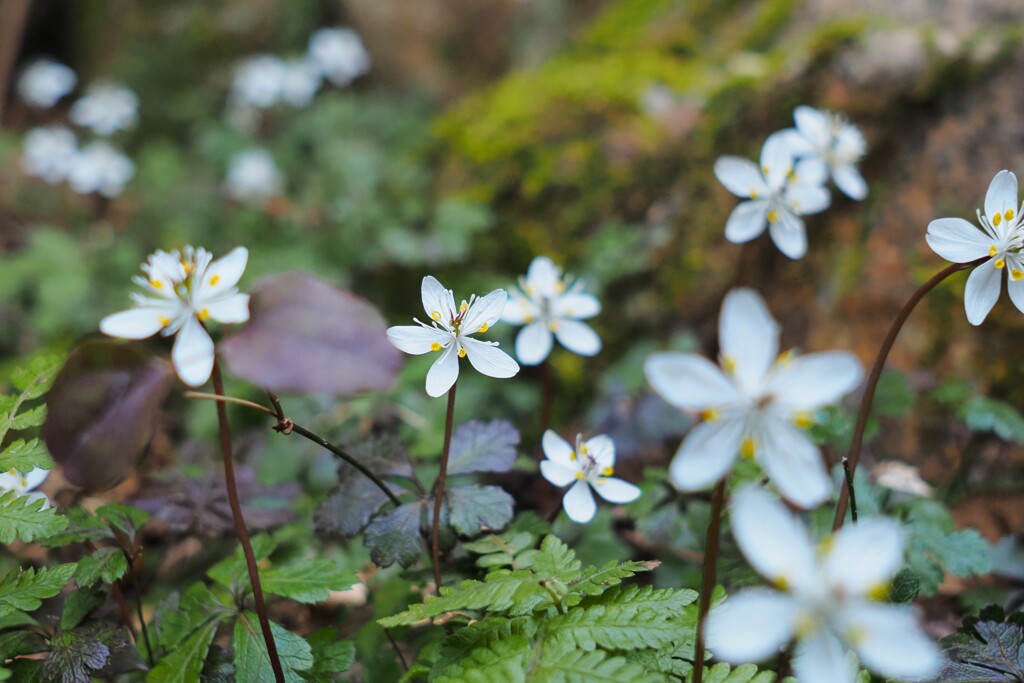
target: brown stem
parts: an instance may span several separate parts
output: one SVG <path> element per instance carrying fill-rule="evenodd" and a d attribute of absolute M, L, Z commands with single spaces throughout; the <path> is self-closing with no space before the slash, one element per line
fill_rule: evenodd
<path fill-rule="evenodd" d="M 234 471 L 231 438 L 225 402 L 216 401 L 226 486 L 236 532 L 243 550 L 253 593 L 255 608 L 258 615 L 270 662 L 277 683 L 285 683 L 285 678 L 270 625 L 255 557 L 241 510 Z M 225 396 L 219 364 L 215 359 L 213 367 L 212 376 L 215 394 Z"/>
<path fill-rule="evenodd" d="M 142 608 L 142 594 L 137 572 L 134 562 L 131 556 L 128 552 L 124 552 L 132 582 L 135 595 L 135 601 L 136 609 L 141 631 L 147 650 L 147 658 L 151 668 L 155 666 L 154 654 Z"/>
<path fill-rule="evenodd" d="M 918 288 L 898 313 L 883 341 L 867 379 L 847 457 L 851 479 L 857 467 L 869 413 L 876 389 L 887 358 L 898 334 L 913 310 L 923 297 L 945 279 L 955 273 L 988 261 L 987 257 L 966 263 L 954 263 L 937 273 Z M 844 480 L 837 505 L 833 525 L 833 531 L 837 531 L 843 524 L 849 500 L 849 488 Z"/>
<path fill-rule="evenodd" d="M 711 517 L 709 523 L 706 542 L 701 594 L 700 593 L 698 624 L 696 636 L 693 674 L 692 683 L 702 683 L 705 654 L 705 626 L 711 603 L 711 599 L 715 584 L 716 565 L 722 514 L 724 506 L 726 479 L 722 479 L 714 489 L 711 506 Z"/>
<path fill-rule="evenodd" d="M 384 631 L 390 643 L 397 655 L 405 671 L 409 671 L 409 666 L 405 657 L 394 638 L 388 629 L 384 627 Z"/>
<path fill-rule="evenodd" d="M 843 458 L 842 463 L 844 471 L 845 481 L 846 487 L 849 493 L 849 502 L 851 518 L 851 523 L 856 523 L 858 519 L 858 514 L 853 475 L 848 458 Z"/>
<path fill-rule="evenodd" d="M 552 390 L 551 370 L 549 361 L 546 358 L 541 364 L 539 369 L 541 384 L 541 434 L 549 429 L 553 399 Z"/>
<path fill-rule="evenodd" d="M 445 487 L 454 415 L 454 411 L 457 382 L 448 391 L 448 398 L 444 440 L 439 473 L 435 484 L 433 518 L 431 533 L 431 547 L 433 571 L 436 585 L 439 590 L 442 585 L 440 558 L 440 524 L 442 504 L 445 493 Z"/>

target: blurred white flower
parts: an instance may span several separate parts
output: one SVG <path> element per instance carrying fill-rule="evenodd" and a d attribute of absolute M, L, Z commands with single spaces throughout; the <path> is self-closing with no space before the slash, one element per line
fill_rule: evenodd
<path fill-rule="evenodd" d="M 584 441 L 581 434 L 577 436 L 575 449 L 566 441 L 552 430 L 546 430 L 541 443 L 547 459 L 540 463 L 540 469 L 544 478 L 557 487 L 563 487 L 573 484 L 563 497 L 563 506 L 570 519 L 578 523 L 589 523 L 596 513 L 596 503 L 591 492 L 591 488 L 608 502 L 619 504 L 629 503 L 637 499 L 642 491 L 636 486 L 614 476 L 615 450 L 614 442 L 606 435 L 599 435 Z"/>
<path fill-rule="evenodd" d="M 27 133 L 23 144 L 22 167 L 25 173 L 31 176 L 41 178 L 52 185 L 58 183 L 66 178 L 78 153 L 76 136 L 69 129 L 62 127 L 50 127 L 48 128 L 34 128 Z"/>
<path fill-rule="evenodd" d="M 918 469 L 906 463 L 895 461 L 886 461 L 877 464 L 870 470 L 878 485 L 895 490 L 918 496 L 929 497 L 934 493 L 932 487 L 922 478 Z"/>
<path fill-rule="evenodd" d="M 144 292 L 131 294 L 136 307 L 105 317 L 100 323 L 100 330 L 107 335 L 130 339 L 143 339 L 160 332 L 164 337 L 177 334 L 172 351 L 172 361 L 180 378 L 190 386 L 200 386 L 209 379 L 214 361 L 214 344 L 203 323 L 211 319 L 223 323 L 241 323 L 249 319 L 249 295 L 239 293 L 237 286 L 247 264 L 248 250 L 239 246 L 225 256 L 211 263 L 212 256 L 204 249 L 187 246 L 182 253 L 157 250 L 142 267 L 146 277 L 134 276 L 133 280 Z"/>
<path fill-rule="evenodd" d="M 422 304 L 432 323 L 428 325 L 414 318 L 417 326 L 395 326 L 387 329 L 387 337 L 394 346 L 405 353 L 417 355 L 433 352 L 440 354 L 428 372 L 426 379 L 426 392 L 434 398 L 446 393 L 458 379 L 460 358 L 467 357 L 476 370 L 490 377 L 505 378 L 514 376 L 519 370 L 519 365 L 493 342 L 482 341 L 469 336 L 484 333 L 499 320 L 507 298 L 505 290 L 497 289 L 481 297 L 473 296 L 456 307 L 453 292 L 444 288 L 434 276 L 424 276 L 421 291 Z"/>
<path fill-rule="evenodd" d="M 73 158 L 67 173 L 67 179 L 74 190 L 81 194 L 96 193 L 108 198 L 115 198 L 123 192 L 125 186 L 133 177 L 135 170 L 133 162 L 126 156 L 104 142 L 96 141 L 81 149 Z"/>
<path fill-rule="evenodd" d="M 291 61 L 287 64 L 282 87 L 281 99 L 293 107 L 302 108 L 309 105 L 321 85 L 322 77 L 318 66 L 308 59 Z"/>
<path fill-rule="evenodd" d="M 24 498 L 23 503 L 28 504 L 40 499 L 44 500 L 43 509 L 50 507 L 47 497 L 44 493 L 33 491 L 47 478 L 49 471 L 36 467 L 26 475 L 14 469 L 0 474 L 0 492 L 13 491 L 20 497 Z"/>
<path fill-rule="evenodd" d="M 231 88 L 233 98 L 241 104 L 257 108 L 270 108 L 282 97 L 288 76 L 288 66 L 280 59 L 272 55 L 263 54 L 251 57 L 240 63 L 236 69 Z"/>
<path fill-rule="evenodd" d="M 795 162 L 783 131 L 770 136 L 762 148 L 760 166 L 745 158 L 731 156 L 719 157 L 714 166 L 715 175 L 728 190 L 737 196 L 749 200 L 740 203 L 732 212 L 726 223 L 725 234 L 728 240 L 735 243 L 747 242 L 759 236 L 768 224 L 771 239 L 788 258 L 799 259 L 805 255 L 807 247 L 806 228 L 800 216 L 817 213 L 828 207 L 830 203 L 829 191 L 823 187 L 826 177 L 824 165 L 814 158 Z"/>
<path fill-rule="evenodd" d="M 253 148 L 236 153 L 230 160 L 225 185 L 225 191 L 231 197 L 238 200 L 271 198 L 280 194 L 282 185 L 281 175 L 270 153 L 262 149 Z"/>
<path fill-rule="evenodd" d="M 868 188 L 856 165 L 866 152 L 866 143 L 859 129 L 847 122 L 846 118 L 840 114 L 818 110 L 808 106 L 798 106 L 794 112 L 795 128 L 784 131 L 791 150 L 795 156 L 817 159 L 824 163 L 836 186 L 845 194 L 854 200 L 863 200 L 867 195 Z"/>
<path fill-rule="evenodd" d="M 844 651 L 844 645 L 854 650 L 865 667 L 891 680 L 932 680 L 944 662 L 938 648 L 921 630 L 909 607 L 875 601 L 903 563 L 904 536 L 898 523 L 888 519 L 870 519 L 845 527 L 816 549 L 803 523 L 757 487 L 749 486 L 734 496 L 731 516 L 734 536 L 747 561 L 779 590 L 750 589 L 729 597 L 709 614 L 706 626 L 707 644 L 717 658 L 735 664 L 761 661 L 774 655 L 794 637 L 799 640 L 792 663 L 799 683 L 854 683 L 855 672 Z"/>
<path fill-rule="evenodd" d="M 345 28 L 325 28 L 314 32 L 309 43 L 309 56 L 319 68 L 323 76 L 339 87 L 344 87 L 357 77 L 369 71 L 371 60 L 359 36 L 355 31 Z"/>
<path fill-rule="evenodd" d="M 800 357 L 791 352 L 778 355 L 779 327 L 756 291 L 736 288 L 725 297 L 719 322 L 720 368 L 701 356 L 687 353 L 657 353 L 645 361 L 645 373 L 652 387 L 669 403 L 687 411 L 700 411 L 703 421 L 686 436 L 669 467 L 671 480 L 682 492 L 709 488 L 726 475 L 738 457 L 755 458 L 784 497 L 807 509 L 827 500 L 834 489 L 818 449 L 803 429 L 813 424 L 817 410 L 835 401 L 859 384 L 863 372 L 858 358 L 847 352 L 816 353 Z"/>
<path fill-rule="evenodd" d="M 1012 172 L 1003 169 L 992 179 L 985 198 L 984 213 L 977 212 L 980 229 L 962 218 L 944 218 L 932 221 L 927 228 L 926 242 L 940 257 L 956 263 L 966 263 L 984 258 L 989 259 L 975 267 L 967 281 L 965 292 L 965 309 L 969 323 L 980 326 L 998 300 L 1002 287 L 1003 271 L 1007 272 L 1007 289 L 1012 302 L 1020 311 L 1024 312 L 1024 255 L 1020 252 L 1024 244 L 1024 205 L 1018 204 L 1018 180 Z"/>
<path fill-rule="evenodd" d="M 78 81 L 74 72 L 67 66 L 48 58 L 43 58 L 35 61 L 25 68 L 20 77 L 17 86 L 18 93 L 25 102 L 34 107 L 43 109 L 53 107 L 59 100 L 72 91 Z"/>
<path fill-rule="evenodd" d="M 137 95 L 130 89 L 121 85 L 110 83 L 102 83 L 90 88 L 89 93 L 73 104 L 69 114 L 71 121 L 77 125 L 88 128 L 100 135 L 107 136 L 121 130 L 127 130 L 136 124 L 139 101 Z"/>
<path fill-rule="evenodd" d="M 601 350 L 601 339 L 588 325 L 578 321 L 596 316 L 601 310 L 600 302 L 592 295 L 583 291 L 583 283 L 564 277 L 557 266 L 546 255 L 533 259 L 525 278 L 520 277 L 519 290 L 512 289 L 502 316 L 502 321 L 515 325 L 525 325 L 516 338 L 516 355 L 524 365 L 537 365 L 547 358 L 553 346 L 553 336 L 567 349 L 583 356 L 593 356 Z"/>

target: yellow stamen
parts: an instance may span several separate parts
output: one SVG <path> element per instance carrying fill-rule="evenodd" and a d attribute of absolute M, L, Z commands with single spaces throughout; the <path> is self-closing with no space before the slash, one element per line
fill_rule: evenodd
<path fill-rule="evenodd" d="M 814 420 L 811 414 L 807 412 L 798 412 L 793 418 L 793 422 L 798 427 L 805 429 L 809 428 L 814 425 Z"/>
<path fill-rule="evenodd" d="M 1015 213 L 1013 209 L 1007 209 L 1004 214 L 1007 221 L 1010 221 L 1014 219 Z"/>
<path fill-rule="evenodd" d="M 999 213 L 996 213 L 992 218 L 992 222 L 994 226 L 998 227 L 1001 224 L 1003 216 Z"/>
<path fill-rule="evenodd" d="M 434 341 L 431 345 L 431 350 L 436 352 L 441 350 L 442 349 L 442 345 L 438 342 Z"/>
<path fill-rule="evenodd" d="M 1004 268 L 1006 264 L 1005 259 L 1000 258 L 995 261 L 993 265 L 996 269 L 1000 269 Z"/>
<path fill-rule="evenodd" d="M 852 647 L 856 648 L 858 645 L 863 643 L 870 633 L 862 626 L 854 626 L 848 628 L 845 633 L 845 640 Z"/>
<path fill-rule="evenodd" d="M 774 223 L 778 221 L 779 216 L 776 210 L 773 209 L 768 211 L 767 216 L 769 222 Z"/>
<path fill-rule="evenodd" d="M 164 286 L 162 281 L 157 280 L 153 279 L 149 279 L 149 283 L 153 288 L 158 289 L 163 289 Z"/>
<path fill-rule="evenodd" d="M 486 333 L 489 328 L 489 324 L 485 321 L 481 326 L 478 331 L 478 333 Z"/>
<path fill-rule="evenodd" d="M 550 330 L 553 332 L 557 331 L 558 327 L 558 323 L 556 322 L 551 322 L 549 325 Z"/>
<path fill-rule="evenodd" d="M 753 190 L 749 191 L 748 195 L 750 199 L 756 199 L 759 197 L 759 193 L 756 191 Z"/>
<path fill-rule="evenodd" d="M 1012 280 L 1017 281 L 1021 280 L 1024 276 L 1024 271 L 1017 269 L 1012 269 L 1010 272 L 1010 276 Z"/>
<path fill-rule="evenodd" d="M 771 582 L 775 587 L 781 591 L 788 591 L 790 584 L 789 580 L 783 575 L 779 575 L 781 576 L 774 577 Z"/>
<path fill-rule="evenodd" d="M 797 619 L 795 625 L 795 633 L 797 638 L 800 639 L 806 638 L 816 630 L 816 623 L 813 617 L 808 614 L 801 614 Z"/>
<path fill-rule="evenodd" d="M 432 319 L 438 322 L 442 321 L 441 320 L 441 315 L 440 311 L 436 310 L 433 310 L 430 315 Z"/>
<path fill-rule="evenodd" d="M 529 315 L 528 315 L 524 317 L 524 323 L 527 324 L 531 323 L 534 321 L 534 317 Z"/>
<path fill-rule="evenodd" d="M 463 301 L 460 306 L 460 313 L 462 313 L 468 310 L 469 304 L 465 301 Z"/>
<path fill-rule="evenodd" d="M 220 280 L 220 276 L 216 274 L 210 278 L 210 286 L 213 286 L 217 284 Z"/>
<path fill-rule="evenodd" d="M 786 351 L 779 355 L 775 363 L 780 366 L 784 366 L 789 364 L 796 358 L 796 353 L 791 349 Z"/>
<path fill-rule="evenodd" d="M 796 181 L 797 177 L 794 170 L 791 169 L 787 174 L 787 179 L 791 181 Z"/>
<path fill-rule="evenodd" d="M 770 174 L 770 167 L 766 165 L 762 167 L 762 174 L 766 176 Z"/>
<path fill-rule="evenodd" d="M 579 470 L 576 474 L 576 479 L 581 480 L 585 478 L 585 476 L 583 472 Z"/>
<path fill-rule="evenodd" d="M 557 294 L 558 293 L 563 293 L 565 289 L 565 284 L 560 279 L 555 285 Z"/>
<path fill-rule="evenodd" d="M 993 257 L 997 255 L 999 250 L 998 249 L 995 245 L 991 245 L 989 249 L 988 253 L 990 257 Z"/>
<path fill-rule="evenodd" d="M 158 322 L 162 325 L 160 326 L 166 327 L 170 325 L 172 321 L 171 319 L 165 316 L 161 316 L 158 318 Z"/>
<path fill-rule="evenodd" d="M 889 595 L 889 584 L 883 582 L 870 587 L 867 594 L 871 599 L 878 601 L 883 601 L 887 599 Z"/>
<path fill-rule="evenodd" d="M 740 454 L 742 458 L 751 459 L 754 457 L 756 450 L 755 441 L 749 436 L 743 439 L 740 449 Z"/>
<path fill-rule="evenodd" d="M 587 445 L 585 442 L 580 445 L 580 451 L 582 455 L 587 455 L 589 450 Z"/>
<path fill-rule="evenodd" d="M 467 354 L 465 347 L 461 347 L 458 352 L 459 358 L 464 358 Z"/>
<path fill-rule="evenodd" d="M 187 276 L 192 272 L 193 266 L 190 262 L 181 261 L 183 262 L 181 264 L 186 275 Z"/>
<path fill-rule="evenodd" d="M 574 451 L 570 453 L 570 459 L 571 461 L 575 461 L 577 460 L 577 456 L 575 452 L 576 451 Z"/>
<path fill-rule="evenodd" d="M 718 419 L 721 414 L 719 410 L 711 408 L 712 409 L 706 409 L 700 413 L 702 419 L 707 422 L 711 422 Z"/>
<path fill-rule="evenodd" d="M 602 476 L 608 477 L 612 476 L 614 472 L 614 468 L 610 466 L 604 468 L 601 472 Z"/>
<path fill-rule="evenodd" d="M 198 317 L 200 321 L 205 321 L 209 318 L 210 314 L 208 308 L 204 308 L 198 313 Z"/>
<path fill-rule="evenodd" d="M 821 556 L 828 555 L 831 551 L 833 547 L 834 543 L 834 536 L 827 536 L 819 543 L 818 547 L 818 551 Z"/>
<path fill-rule="evenodd" d="M 734 360 L 729 356 L 723 355 L 721 358 L 721 365 L 725 371 L 731 374 L 735 372 L 736 368 L 736 364 Z"/>

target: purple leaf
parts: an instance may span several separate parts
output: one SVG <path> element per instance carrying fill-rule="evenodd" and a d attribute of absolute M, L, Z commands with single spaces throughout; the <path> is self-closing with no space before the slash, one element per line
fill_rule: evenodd
<path fill-rule="evenodd" d="M 385 340 L 386 324 L 376 308 L 365 300 L 300 271 L 292 271 L 261 280 L 252 288 L 250 305 L 251 317 L 245 329 L 219 344 L 220 352 L 232 374 L 274 391 L 301 393 L 324 393 L 342 395 L 368 390 L 380 391 L 391 387 L 400 366 L 400 353 Z"/>

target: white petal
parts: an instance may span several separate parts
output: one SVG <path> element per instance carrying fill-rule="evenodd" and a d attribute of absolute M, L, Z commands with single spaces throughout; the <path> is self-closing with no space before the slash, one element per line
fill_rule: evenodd
<path fill-rule="evenodd" d="M 514 325 L 521 325 L 530 320 L 533 320 L 539 317 L 541 312 L 536 304 L 528 298 L 523 296 L 515 290 L 511 290 L 507 301 L 502 313 L 502 321 Z"/>
<path fill-rule="evenodd" d="M 847 659 L 845 651 L 840 643 L 831 632 L 826 629 L 818 632 L 801 641 L 796 647 L 793 660 L 793 665 L 797 680 L 801 683 L 855 683 L 855 668 L 851 661 Z"/>
<path fill-rule="evenodd" d="M 516 355 L 524 365 L 537 365 L 545 360 L 550 353 L 553 345 L 553 336 L 547 324 L 541 320 L 537 320 L 523 327 L 517 335 L 515 346 Z"/>
<path fill-rule="evenodd" d="M 563 506 L 569 518 L 573 521 L 579 523 L 587 523 L 592 520 L 596 512 L 596 503 L 588 485 L 585 480 L 578 480 L 563 497 Z"/>
<path fill-rule="evenodd" d="M 30 491 L 36 488 L 43 483 L 51 471 L 36 467 L 26 474 L 25 473 L 24 491 Z"/>
<path fill-rule="evenodd" d="M 832 169 L 832 177 L 837 187 L 845 194 L 852 199 L 859 201 L 865 199 L 868 193 L 868 188 L 865 181 L 857 169 L 851 164 L 843 164 L 837 166 Z"/>
<path fill-rule="evenodd" d="M 606 501 L 617 504 L 624 504 L 629 503 L 637 499 L 641 495 L 641 490 L 633 484 L 618 478 L 612 477 L 602 477 L 594 484 L 594 490 Z"/>
<path fill-rule="evenodd" d="M 600 469 L 614 466 L 616 458 L 615 453 L 615 444 L 611 438 L 603 434 L 594 436 L 586 441 L 587 453 L 593 457 Z"/>
<path fill-rule="evenodd" d="M 735 664 L 758 662 L 776 654 L 793 636 L 795 623 L 800 607 L 789 595 L 763 589 L 751 589 L 728 597 L 724 602 L 709 613 L 705 629 L 707 645 L 717 659 Z"/>
<path fill-rule="evenodd" d="M 786 204 L 798 215 L 809 215 L 818 213 L 829 207 L 831 200 L 830 192 L 821 185 L 797 184 L 788 187 L 784 194 Z"/>
<path fill-rule="evenodd" d="M 671 482 L 680 490 L 686 492 L 709 488 L 721 479 L 730 469 L 738 456 L 743 435 L 743 420 L 726 418 L 702 423 L 689 432 L 672 460 L 669 471 Z"/>
<path fill-rule="evenodd" d="M 785 135 L 787 144 L 794 157 L 807 157 L 812 155 L 817 156 L 818 152 L 814 145 L 795 128 L 791 128 L 780 131 Z"/>
<path fill-rule="evenodd" d="M 781 132 L 776 132 L 769 136 L 763 146 L 760 159 L 761 171 L 770 190 L 777 191 L 786 185 L 789 174 L 793 167 L 793 157 L 787 143 L 786 135 Z"/>
<path fill-rule="evenodd" d="M 485 324 L 489 327 L 495 324 L 501 317 L 507 298 L 507 292 L 502 289 L 497 289 L 475 300 L 467 312 L 461 327 L 465 334 L 476 334 Z"/>
<path fill-rule="evenodd" d="M 853 354 L 842 352 L 825 352 L 799 357 L 778 368 L 770 382 L 768 392 L 776 397 L 777 401 L 793 411 L 810 411 L 835 402 L 858 385 L 863 375 L 861 363 Z"/>
<path fill-rule="evenodd" d="M 986 194 L 984 209 L 985 216 L 992 220 L 997 213 L 1002 214 L 1008 210 L 1012 210 L 1015 214 L 1019 206 L 1018 201 L 1018 183 L 1015 174 L 1007 170 L 1003 170 L 996 174 L 992 180 Z"/>
<path fill-rule="evenodd" d="M 543 297 L 552 299 L 558 294 L 558 284 L 561 279 L 561 274 L 559 269 L 548 256 L 537 256 L 531 263 L 528 269 L 525 280 L 529 289 L 528 294 L 532 297 Z"/>
<path fill-rule="evenodd" d="M 590 326 L 585 323 L 569 319 L 560 319 L 555 322 L 554 335 L 562 346 L 575 353 L 584 356 L 594 356 L 600 351 L 602 344 L 599 337 Z"/>
<path fill-rule="evenodd" d="M 756 486 L 748 485 L 734 495 L 731 509 L 733 534 L 745 558 L 758 572 L 771 581 L 786 584 L 795 588 L 804 587 L 817 580 L 815 550 L 807 531 L 802 523 L 782 505 Z"/>
<path fill-rule="evenodd" d="M 667 353 L 657 353 L 648 357 L 644 365 L 644 372 L 653 389 L 670 404 L 683 409 L 696 410 L 727 405 L 740 398 L 735 386 L 717 365 L 697 354 Z"/>
<path fill-rule="evenodd" d="M 452 386 L 458 378 L 459 370 L 458 345 L 453 343 L 443 351 L 428 371 L 426 379 L 426 392 L 433 397 L 443 396 Z"/>
<path fill-rule="evenodd" d="M 411 326 L 394 326 L 387 329 L 386 334 L 390 343 L 403 352 L 415 355 L 420 355 L 433 351 L 432 344 L 439 343 L 442 347 L 450 345 L 453 340 L 450 334 L 436 328 L 415 325 Z"/>
<path fill-rule="evenodd" d="M 194 316 L 189 315 L 184 321 L 176 336 L 172 351 L 172 361 L 180 378 L 190 386 L 196 387 L 205 383 L 209 378 L 212 371 L 214 360 L 214 344 L 208 333 Z"/>
<path fill-rule="evenodd" d="M 723 358 L 743 387 L 751 391 L 760 391 L 764 379 L 778 354 L 779 325 L 772 317 L 763 300 L 753 289 L 732 289 L 724 300 L 719 322 L 719 342 Z"/>
<path fill-rule="evenodd" d="M 770 235 L 773 241 L 782 253 L 794 260 L 802 258 L 806 254 L 807 246 L 805 223 L 787 207 L 780 206 L 778 210 L 778 220 L 770 223 L 769 228 Z"/>
<path fill-rule="evenodd" d="M 732 193 L 740 197 L 764 196 L 769 191 L 759 168 L 755 163 L 745 158 L 734 156 L 724 156 L 716 160 L 714 167 L 714 172 L 719 181 Z"/>
<path fill-rule="evenodd" d="M 794 173 L 797 185 L 814 186 L 822 186 L 827 182 L 828 176 L 828 166 L 821 157 L 815 155 L 802 159 L 794 165 Z M 787 137 L 787 141 L 791 140 Z"/>
<path fill-rule="evenodd" d="M 904 535 L 899 523 L 888 519 L 869 519 L 842 528 L 833 538 L 822 564 L 823 571 L 830 585 L 843 588 L 844 594 L 851 596 L 865 595 L 893 577 L 902 565 L 904 554 Z"/>
<path fill-rule="evenodd" d="M 760 449 L 756 456 L 777 489 L 789 501 L 805 509 L 816 507 L 832 495 L 833 484 L 823 464 L 818 447 L 795 425 L 770 415 L 762 417 L 760 440 L 757 445 Z"/>
<path fill-rule="evenodd" d="M 163 329 L 167 320 L 173 318 L 174 313 L 167 308 L 142 307 L 127 310 L 107 316 L 100 321 L 100 331 L 110 336 L 128 339 L 143 339 L 149 337 Z"/>
<path fill-rule="evenodd" d="M 1006 256 L 1007 268 L 1010 269 L 1011 275 L 1007 280 L 1007 287 L 1010 298 L 1019 311 L 1024 312 L 1024 279 L 1014 279 L 1012 276 L 1012 270 L 1019 270 L 1024 272 L 1024 260 L 1018 255 L 1008 253 Z"/>
<path fill-rule="evenodd" d="M 552 312 L 554 317 L 563 318 L 588 319 L 598 314 L 601 310 L 601 304 L 595 296 L 582 292 L 569 292 L 552 302 Z"/>
<path fill-rule="evenodd" d="M 575 448 L 553 430 L 547 429 L 542 436 L 542 449 L 548 459 L 557 464 L 565 468 L 573 470 L 579 470 L 578 466 L 573 458 Z"/>
<path fill-rule="evenodd" d="M 225 324 L 246 322 L 249 318 L 249 295 L 239 293 L 208 303 L 205 307 L 211 319 Z"/>
<path fill-rule="evenodd" d="M 485 375 L 496 378 L 509 378 L 518 373 L 520 367 L 511 357 L 496 345 L 470 338 L 464 337 L 461 341 L 466 351 L 469 361 L 476 370 Z"/>
<path fill-rule="evenodd" d="M 972 224 L 961 218 L 942 218 L 931 222 L 928 226 L 926 236 L 926 243 L 941 257 L 954 263 L 966 263 L 989 255 L 989 249 L 993 244 L 993 239 Z"/>
<path fill-rule="evenodd" d="M 247 264 L 248 250 L 243 247 L 237 247 L 220 259 L 213 261 L 202 275 L 202 282 L 195 285 L 199 288 L 196 294 L 196 300 L 201 302 L 224 293 L 236 286 L 242 275 Z"/>
<path fill-rule="evenodd" d="M 998 299 L 1001 290 L 1002 270 L 993 266 L 995 259 L 991 259 L 976 267 L 968 278 L 965 290 L 965 308 L 969 322 L 974 325 L 980 325 L 987 316 Z"/>
<path fill-rule="evenodd" d="M 734 243 L 742 243 L 752 240 L 763 232 L 767 222 L 767 216 L 769 201 L 764 199 L 744 201 L 735 207 L 727 220 L 725 231 L 726 239 Z"/>
<path fill-rule="evenodd" d="M 439 315 L 441 324 L 448 324 L 451 317 L 457 312 L 452 292 L 444 288 L 436 278 L 428 275 L 423 278 L 421 286 L 421 298 L 426 314 L 436 320 Z"/>
<path fill-rule="evenodd" d="M 577 479 L 578 468 L 570 469 L 550 460 L 545 460 L 540 462 L 540 470 L 543 477 L 553 485 L 560 488 L 566 486 Z"/>
<path fill-rule="evenodd" d="M 943 658 L 937 646 L 922 632 L 909 608 L 894 605 L 862 603 L 844 610 L 843 621 L 851 640 L 851 644 L 866 667 L 888 678 L 922 680 L 932 680 L 943 666 Z"/>
<path fill-rule="evenodd" d="M 821 149 L 828 145 L 831 139 L 831 128 L 829 118 L 824 112 L 806 105 L 800 105 L 794 111 L 794 120 L 799 131 L 806 139 Z"/>

